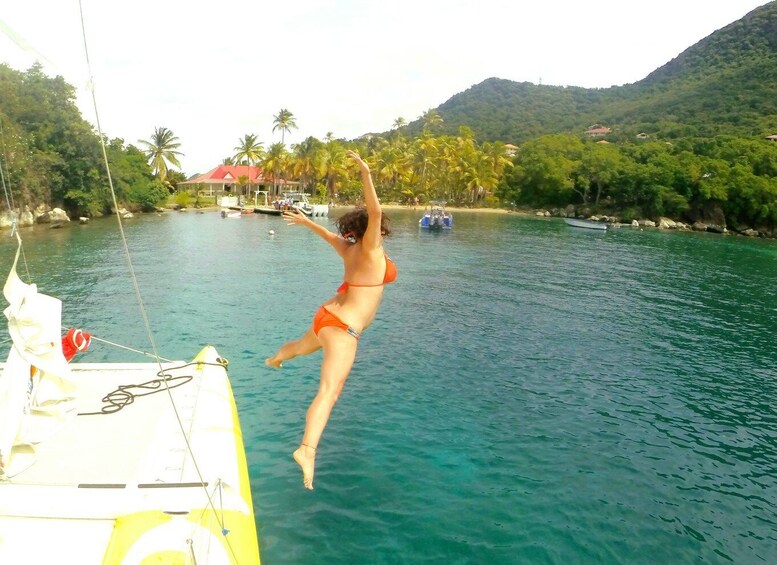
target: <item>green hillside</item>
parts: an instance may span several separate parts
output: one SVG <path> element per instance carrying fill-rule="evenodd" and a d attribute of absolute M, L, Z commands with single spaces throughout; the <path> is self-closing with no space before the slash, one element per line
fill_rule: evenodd
<path fill-rule="evenodd" d="M 443 119 L 442 133 L 455 134 L 461 125 L 470 126 L 479 140 L 497 140 L 518 144 L 544 134 L 581 132 L 596 122 L 613 128 L 613 137 L 628 136 L 641 132 L 668 137 L 704 136 L 722 134 L 757 136 L 777 133 L 777 0 L 761 7 L 697 43 L 637 83 L 603 89 L 537 85 L 490 78 L 453 97 L 436 109 Z M 407 125 L 409 133 L 414 134 L 421 130 L 421 120 Z"/>

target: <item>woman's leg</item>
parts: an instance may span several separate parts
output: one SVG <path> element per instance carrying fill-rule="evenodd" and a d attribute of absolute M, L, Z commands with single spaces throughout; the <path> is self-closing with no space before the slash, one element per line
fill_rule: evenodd
<path fill-rule="evenodd" d="M 289 342 L 283 345 L 275 355 L 265 360 L 266 365 L 277 368 L 281 368 L 283 362 L 300 355 L 306 355 L 314 352 L 321 348 L 321 344 L 312 327 L 300 338 Z"/>
<path fill-rule="evenodd" d="M 355 338 L 339 328 L 325 327 L 320 330 L 319 339 L 323 347 L 323 356 L 319 389 L 306 414 L 306 424 L 301 446 L 293 454 L 295 461 L 302 467 L 304 487 L 312 490 L 316 449 L 333 408 L 345 383 L 354 361 L 358 342 Z"/>

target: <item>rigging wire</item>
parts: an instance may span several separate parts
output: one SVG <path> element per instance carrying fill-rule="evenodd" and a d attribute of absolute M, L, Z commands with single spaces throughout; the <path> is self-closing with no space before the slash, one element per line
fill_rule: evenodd
<path fill-rule="evenodd" d="M 13 202 L 13 197 L 9 190 L 10 182 L 10 172 L 7 186 L 6 181 L 6 176 L 3 171 L 8 168 L 8 164 L 3 125 L 3 121 L 0 117 L 0 147 L 2 151 L 0 154 L 3 162 L 0 162 L 0 182 L 1 182 L 9 212 L 15 216 L 15 211 L 14 213 L 15 206 Z"/>
<path fill-rule="evenodd" d="M 20 245 L 22 261 L 28 281 L 31 280 L 29 269 L 24 248 L 18 229 L 18 216 L 13 198 L 13 194 L 10 189 L 11 184 L 10 173 L 5 142 L 5 135 L 1 118 L 0 120 L 0 156 L 0 179 L 5 197 L 6 203 L 11 219 L 11 237 L 16 236 Z"/>
<path fill-rule="evenodd" d="M 117 348 L 122 349 L 145 356 L 160 360 L 166 362 L 174 362 L 174 360 L 169 359 L 146 352 L 113 342 L 103 338 L 100 338 L 90 333 L 91 340 L 106 344 Z M 67 326 L 61 326 L 61 330 L 66 331 L 71 328 Z"/>
<path fill-rule="evenodd" d="M 51 61 L 38 51 L 28 42 L 4 22 L 0 19 L 0 30 L 23 51 L 28 53 L 36 58 L 44 61 L 51 66 L 55 66 Z"/>
<path fill-rule="evenodd" d="M 196 472 L 207 498 L 209 507 L 221 527 L 225 542 L 236 563 L 237 559 L 223 523 L 223 512 L 221 517 L 215 507 L 212 494 L 208 492 L 205 482 L 193 451 L 187 434 L 172 396 L 171 389 L 186 383 L 179 383 L 172 387 L 167 383 L 170 379 L 187 377 L 172 377 L 165 375 L 162 361 L 171 361 L 160 357 L 155 341 L 130 254 L 126 236 L 120 215 L 116 214 L 127 263 L 144 325 L 153 353 L 147 353 L 98 338 L 92 337 L 101 342 L 154 358 L 160 369 L 158 375 L 166 390 L 174 413 Z M 108 159 L 105 141 L 101 127 L 88 49 L 82 0 L 78 0 L 84 49 L 89 78 L 87 88 L 90 92 L 95 115 L 97 132 L 100 139 L 102 154 L 114 208 L 118 211 L 118 204 Z M 12 236 L 16 235 L 19 242 L 28 280 L 31 278 L 21 238 L 17 228 L 17 216 L 12 194 L 9 189 L 10 178 L 6 179 L 8 172 L 4 133 L 0 121 L 0 142 L 2 142 L 2 156 L 5 161 L 5 167 L 0 166 L 0 179 L 8 208 L 12 219 Z M 14 32 L 0 20 L 0 30 L 24 50 L 35 54 L 36 58 L 42 59 L 54 67 L 52 63 Z M 135 396 L 144 396 L 153 392 L 147 393 L 130 395 L 129 399 L 125 404 L 131 403 Z M 107 414 L 120 410 L 123 405 L 114 409 L 108 408 Z M 201 362 L 193 364 L 200 366 L 214 364 Z M 226 369 L 226 362 L 219 364 Z M 144 384 L 128 386 L 143 386 L 149 383 Z M 113 398 L 104 401 L 114 402 Z M 119 393 L 126 395 L 126 390 Z M 196 560 L 192 549 L 192 557 Z"/>
<path fill-rule="evenodd" d="M 86 35 L 86 30 L 82 0 L 79 0 L 79 10 L 84 50 L 89 78 L 89 88 L 94 109 L 97 130 L 100 141 L 109 186 L 115 210 L 119 208 L 110 170 L 105 141 L 101 127 Z M 135 272 L 122 222 L 121 215 L 117 213 L 116 216 L 130 274 L 146 331 L 153 353 L 159 366 L 160 372 L 164 372 L 158 351 Z M 176 405 L 167 379 L 163 379 L 175 416 L 181 430 L 185 444 L 200 482 L 204 485 L 205 481 L 190 442 Z M 206 487 L 202 486 L 208 501 L 208 505 L 212 511 L 223 532 L 225 531 L 223 522 L 216 509 L 212 498 Z M 232 547 L 230 539 L 224 534 L 223 538 L 233 558 L 237 563 L 237 558 Z"/>

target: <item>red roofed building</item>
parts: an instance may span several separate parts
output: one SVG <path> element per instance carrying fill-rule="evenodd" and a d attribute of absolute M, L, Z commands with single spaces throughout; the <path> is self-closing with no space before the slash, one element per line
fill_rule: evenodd
<path fill-rule="evenodd" d="M 197 188 L 200 193 L 210 196 L 223 192 L 229 192 L 236 195 L 241 192 L 247 192 L 249 182 L 254 190 L 259 189 L 259 185 L 266 185 L 262 169 L 255 166 L 241 165 L 219 165 L 210 171 L 183 182 L 177 183 L 180 188 Z"/>
<path fill-rule="evenodd" d="M 205 174 L 199 175 L 183 182 L 178 183 L 179 189 L 196 188 L 200 195 L 209 196 L 217 196 L 224 193 L 234 196 L 246 196 L 252 199 L 258 191 L 267 191 L 270 197 L 274 196 L 289 190 L 296 190 L 300 183 L 296 181 L 290 181 L 283 179 L 278 179 L 274 184 L 272 178 L 265 178 L 263 171 L 259 167 L 243 165 L 219 165 Z"/>
<path fill-rule="evenodd" d="M 597 124 L 585 131 L 585 135 L 590 136 L 588 137 L 594 138 L 603 137 L 611 133 L 611 129 L 607 127 L 601 126 Z"/>

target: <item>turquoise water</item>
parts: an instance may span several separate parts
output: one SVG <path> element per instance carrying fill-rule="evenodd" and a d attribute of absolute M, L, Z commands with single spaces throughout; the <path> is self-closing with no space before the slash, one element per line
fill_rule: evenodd
<path fill-rule="evenodd" d="M 388 287 L 374 325 L 363 335 L 354 368 L 320 445 L 314 492 L 306 492 L 290 455 L 301 437 L 305 412 L 316 390 L 319 355 L 290 362 L 281 372 L 264 368 L 262 359 L 307 328 L 316 309 L 339 285 L 342 271 L 336 254 L 309 232 L 266 216 L 221 219 L 216 212 L 152 215 L 125 223 L 137 272 L 159 353 L 168 358 L 191 358 L 203 343 L 213 343 L 230 361 L 230 374 L 243 426 L 264 563 L 771 563 L 777 561 L 777 344 L 774 339 L 777 310 L 777 242 L 700 234 L 616 229 L 603 234 L 568 228 L 559 220 L 460 213 L 450 234 L 419 232 L 416 211 L 393 212 L 395 234 L 386 248 L 399 267 L 399 282 Z M 113 218 L 60 230 L 37 229 L 24 231 L 29 267 L 40 289 L 64 299 L 64 324 L 81 326 L 106 339 L 148 351 L 150 347 L 138 311 Z M 96 344 L 82 361 L 125 360 L 128 354 Z M 13 240 L 1 238 L 0 265 L 6 271 L 14 250 Z"/>

